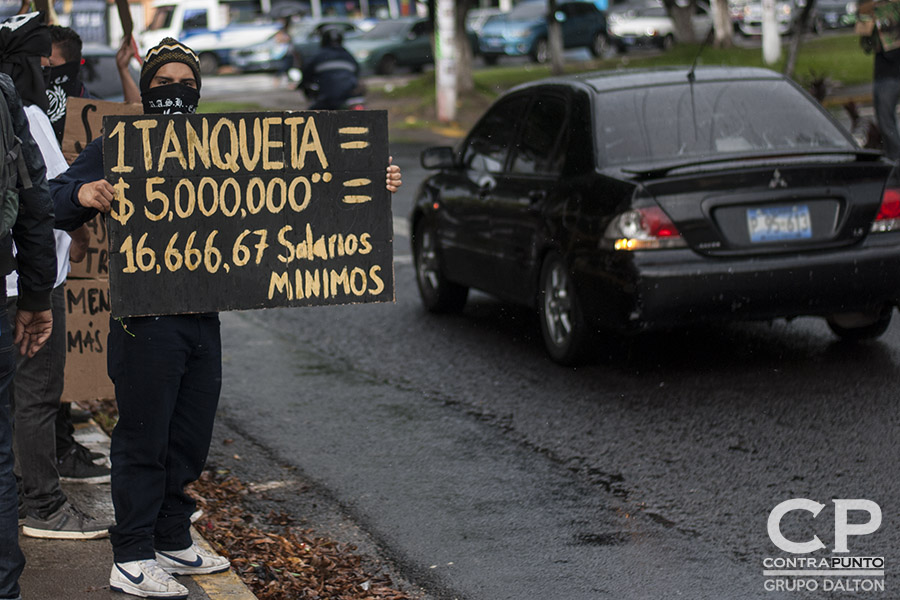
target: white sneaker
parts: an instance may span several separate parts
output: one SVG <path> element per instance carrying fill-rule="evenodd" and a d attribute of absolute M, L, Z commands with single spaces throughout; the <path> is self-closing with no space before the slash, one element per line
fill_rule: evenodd
<path fill-rule="evenodd" d="M 161 568 L 155 559 L 114 563 L 110 576 L 110 589 L 117 591 L 141 597 L 157 598 L 188 599 L 188 589 L 179 583 L 168 573 Z"/>
<path fill-rule="evenodd" d="M 156 558 L 159 566 L 169 574 L 196 575 L 217 573 L 227 571 L 230 567 L 230 563 L 226 558 L 206 551 L 193 543 L 190 547 L 179 551 L 156 551 Z"/>

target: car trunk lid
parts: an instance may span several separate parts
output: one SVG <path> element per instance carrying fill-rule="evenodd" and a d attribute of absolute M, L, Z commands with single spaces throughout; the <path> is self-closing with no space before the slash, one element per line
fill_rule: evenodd
<path fill-rule="evenodd" d="M 721 164 L 714 171 L 699 169 L 690 173 L 674 175 L 672 171 L 660 178 L 643 181 L 643 190 L 659 204 L 676 226 L 689 246 L 699 252 L 711 255 L 740 255 L 818 249 L 855 243 L 866 236 L 878 211 L 891 166 L 882 162 L 845 160 L 812 164 L 768 164 L 753 168 L 730 169 Z"/>

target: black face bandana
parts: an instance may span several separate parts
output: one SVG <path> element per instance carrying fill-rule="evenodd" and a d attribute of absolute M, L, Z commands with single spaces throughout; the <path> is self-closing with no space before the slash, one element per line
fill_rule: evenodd
<path fill-rule="evenodd" d="M 154 87 L 141 94 L 145 114 L 177 114 L 182 113 L 191 114 L 195 112 L 200 96 L 197 89 L 178 83 Z"/>
<path fill-rule="evenodd" d="M 56 134 L 58 141 L 62 140 L 65 124 L 65 115 L 67 98 L 81 96 L 83 86 L 80 77 L 80 61 L 72 61 L 47 69 L 47 95 L 49 102 L 48 116 Z"/>

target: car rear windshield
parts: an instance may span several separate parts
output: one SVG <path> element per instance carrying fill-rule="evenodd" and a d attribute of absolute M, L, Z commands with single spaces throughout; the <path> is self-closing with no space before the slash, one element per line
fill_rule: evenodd
<path fill-rule="evenodd" d="M 654 86 L 604 92 L 596 96 L 596 133 L 600 166 L 632 162 L 704 157 L 731 154 L 820 149 L 853 149 L 852 141 L 811 100 L 785 81 L 745 80 Z"/>

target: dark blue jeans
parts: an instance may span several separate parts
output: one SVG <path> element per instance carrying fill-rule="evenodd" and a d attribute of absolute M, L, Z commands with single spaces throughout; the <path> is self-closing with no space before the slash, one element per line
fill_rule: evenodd
<path fill-rule="evenodd" d="M 111 438 L 111 489 L 116 521 L 110 532 L 115 562 L 123 562 L 154 558 L 154 550 L 181 550 L 191 545 L 190 516 L 196 505 L 183 489 L 200 476 L 207 457 L 221 385 L 221 349 L 218 314 L 126 318 L 121 321 L 111 320 L 108 348 L 108 370 L 115 387 L 119 418 Z"/>
<path fill-rule="evenodd" d="M 877 124 L 882 135 L 884 152 L 890 158 L 894 160 L 900 159 L 900 131 L 898 131 L 897 106 L 900 99 L 900 77 L 876 77 L 873 86 L 873 100 Z"/>
<path fill-rule="evenodd" d="M 25 565 L 25 559 L 18 545 L 18 495 L 13 469 L 14 464 L 11 414 L 8 389 L 15 370 L 15 350 L 13 345 L 11 328 L 7 313 L 4 290 L 0 304 L 0 598 L 17 598 L 20 594 L 18 579 Z"/>

